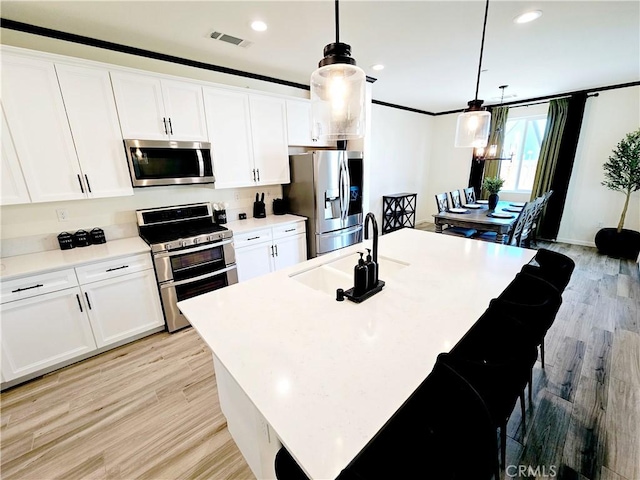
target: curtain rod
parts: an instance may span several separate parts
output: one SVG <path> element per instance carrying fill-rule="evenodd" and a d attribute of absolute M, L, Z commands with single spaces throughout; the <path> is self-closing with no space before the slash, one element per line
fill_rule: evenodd
<path fill-rule="evenodd" d="M 527 107 L 547 103 L 549 103 L 551 100 L 565 98 L 570 98 L 571 95 L 563 95 L 565 96 L 560 96 L 547 100 L 536 101 L 532 102 L 524 101 L 522 102 L 528 102 L 520 104 L 516 102 L 505 103 L 501 105 L 496 106 L 509 106 L 513 108 Z M 598 97 L 600 93 L 596 93 L 591 94 L 587 94 L 587 98 Z"/>

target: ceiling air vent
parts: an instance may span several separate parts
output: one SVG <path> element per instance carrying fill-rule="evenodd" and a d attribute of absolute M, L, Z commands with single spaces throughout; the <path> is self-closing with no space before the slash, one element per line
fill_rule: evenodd
<path fill-rule="evenodd" d="M 210 38 L 217 40 L 222 41 L 227 43 L 245 48 L 251 46 L 253 42 L 235 37 L 233 36 L 216 31 L 215 31 L 210 34 Z"/>

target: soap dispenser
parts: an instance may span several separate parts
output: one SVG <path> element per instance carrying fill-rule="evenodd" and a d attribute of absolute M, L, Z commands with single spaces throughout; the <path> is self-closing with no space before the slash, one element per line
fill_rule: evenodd
<path fill-rule="evenodd" d="M 376 287 L 378 283 L 378 267 L 377 263 L 372 261 L 371 253 L 371 249 L 367 248 L 368 253 L 366 259 L 365 266 L 367 267 L 368 289 L 366 290 L 370 290 Z"/>
<path fill-rule="evenodd" d="M 364 252 L 358 252 L 360 255 L 360 260 L 359 258 L 358 263 L 354 268 L 354 282 L 353 295 L 357 297 L 362 295 L 368 291 L 368 269 L 363 258 Z"/>

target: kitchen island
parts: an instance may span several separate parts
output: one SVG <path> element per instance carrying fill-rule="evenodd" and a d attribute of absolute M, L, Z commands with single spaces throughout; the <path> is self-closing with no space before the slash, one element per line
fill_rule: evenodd
<path fill-rule="evenodd" d="M 273 459 L 283 443 L 311 479 L 334 479 L 429 374 L 439 353 L 449 351 L 521 269 L 536 253 L 532 250 L 409 229 L 403 229 L 379 238 L 380 279 L 387 283 L 382 291 L 360 304 L 336 301 L 335 287 L 352 288 L 352 269 L 368 241 L 277 272 L 178 303 L 180 309 L 212 350 L 221 406 L 231 433 L 257 478 L 274 478 Z"/>

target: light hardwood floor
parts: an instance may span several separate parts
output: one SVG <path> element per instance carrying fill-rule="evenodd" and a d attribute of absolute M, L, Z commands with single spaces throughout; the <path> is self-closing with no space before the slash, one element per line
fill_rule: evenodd
<path fill-rule="evenodd" d="M 196 478 L 216 480 L 254 478 L 230 436 L 219 407 L 211 354 L 194 330 L 190 328 L 174 334 L 156 334 L 1 393 L 0 470 L 3 479 L 163 479 Z M 508 425 L 507 465 L 515 466 L 503 472 L 503 478 L 539 478 L 557 471 L 556 478 L 583 480 L 640 480 L 640 280 L 636 263 L 601 256 L 592 248 L 555 244 L 546 246 L 571 256 L 578 264 L 564 295 L 564 303 L 546 339 L 545 370 L 537 362 L 534 372 L 534 403 L 527 406 L 525 431 L 518 405 Z M 538 475 L 514 476 L 518 466 L 538 468 Z"/>

